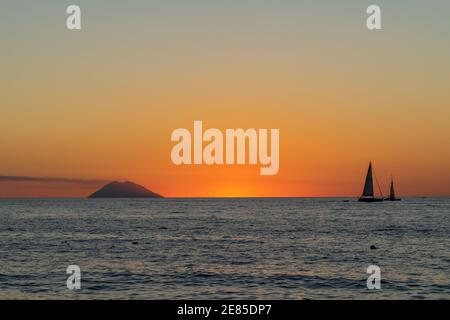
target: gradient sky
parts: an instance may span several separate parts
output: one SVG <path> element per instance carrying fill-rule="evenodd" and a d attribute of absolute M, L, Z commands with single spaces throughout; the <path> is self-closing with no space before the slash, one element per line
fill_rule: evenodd
<path fill-rule="evenodd" d="M 105 180 L 132 180 L 166 196 L 356 196 L 360 194 L 369 159 L 373 161 L 377 176 L 385 192 L 391 173 L 396 179 L 398 193 L 402 195 L 450 195 L 450 4 L 449 0 L 417 1 L 218 0 L 102 1 L 31 1 L 3 0 L 0 4 L 1 73 L 0 80 L 0 175 Z M 202 120 L 205 128 L 280 128 L 280 170 L 277 176 L 259 176 L 259 166 L 174 166 L 170 158 L 170 133 L 177 128 L 192 128 L 193 120 Z M 29 196 L 85 196 L 98 186 L 91 183 L 47 181 L 4 181 L 0 180 L 0 197 Z M 382 7 L 383 31 L 367 31 L 365 24 L 367 6 L 374 3 Z M 65 28 L 66 6 L 75 3 L 82 7 L 82 31 L 70 31 Z"/>

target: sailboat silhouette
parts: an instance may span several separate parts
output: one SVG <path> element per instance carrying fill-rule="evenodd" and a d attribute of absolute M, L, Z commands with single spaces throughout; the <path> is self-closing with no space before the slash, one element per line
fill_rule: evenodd
<path fill-rule="evenodd" d="M 363 193 L 361 197 L 359 197 L 358 201 L 365 202 L 380 202 L 384 200 L 382 194 L 380 187 L 379 190 L 380 188 L 381 197 L 376 197 L 374 196 L 373 183 L 373 178 L 372 165 L 370 161 L 365 181 Z"/>
<path fill-rule="evenodd" d="M 384 200 L 391 201 L 398 201 L 402 200 L 400 198 L 396 198 L 394 188 L 394 184 L 392 176 L 391 175 L 391 179 L 390 192 L 389 197 L 388 197 Z"/>

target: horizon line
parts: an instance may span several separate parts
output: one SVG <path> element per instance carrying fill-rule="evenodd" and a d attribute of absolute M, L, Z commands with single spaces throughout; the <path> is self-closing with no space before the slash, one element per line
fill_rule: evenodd
<path fill-rule="evenodd" d="M 176 199 L 350 199 L 355 198 L 356 200 L 359 196 L 350 195 L 352 196 L 222 196 L 195 196 L 191 197 L 187 196 L 178 196 L 170 197 L 162 196 L 162 198 L 146 197 L 134 197 L 113 198 L 115 197 L 107 198 L 98 198 L 93 200 L 108 200 L 114 199 L 131 200 L 153 200 Z M 91 200 L 93 199 L 87 196 L 85 197 L 80 197 L 75 197 L 0 197 L 0 200 L 16 200 L 49 199 L 47 200 L 56 199 L 76 200 L 85 199 Z M 403 198 L 450 198 L 450 195 L 412 195 L 410 196 L 402 195 Z"/>
<path fill-rule="evenodd" d="M 23 176 L 5 175 L 0 175 L 0 182 L 54 182 L 79 184 L 83 184 L 90 185 L 88 184 L 110 183 L 116 181 L 130 181 L 127 179 L 86 179 L 76 178 L 54 177 Z M 289 196 L 218 196 L 165 196 L 161 193 L 157 193 L 164 198 L 169 199 L 228 199 L 263 199 L 270 198 L 277 199 L 300 198 L 357 198 L 359 195 L 331 195 Z M 83 199 L 88 197 L 88 195 L 84 196 L 67 196 L 63 197 L 53 196 L 10 196 L 2 197 L 0 194 L 0 199 Z M 450 194 L 425 194 L 411 195 L 401 194 L 401 196 L 411 198 L 435 197 L 440 198 L 450 197 Z"/>

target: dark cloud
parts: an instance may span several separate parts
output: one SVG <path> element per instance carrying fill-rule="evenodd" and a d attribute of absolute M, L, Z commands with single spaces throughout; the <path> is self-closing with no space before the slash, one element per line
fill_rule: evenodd
<path fill-rule="evenodd" d="M 48 177 L 40 177 L 18 176 L 1 176 L 0 174 L 0 182 L 58 182 L 65 183 L 88 184 L 92 184 L 110 182 L 109 180 L 96 180 L 74 179 L 70 178 Z"/>

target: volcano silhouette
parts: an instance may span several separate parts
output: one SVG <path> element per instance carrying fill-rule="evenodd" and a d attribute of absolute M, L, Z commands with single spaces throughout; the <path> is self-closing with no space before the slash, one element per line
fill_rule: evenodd
<path fill-rule="evenodd" d="M 163 198 L 162 196 L 151 191 L 142 186 L 132 182 L 127 181 L 125 182 L 119 182 L 115 181 L 106 185 L 97 191 L 91 194 L 88 198 Z"/>

